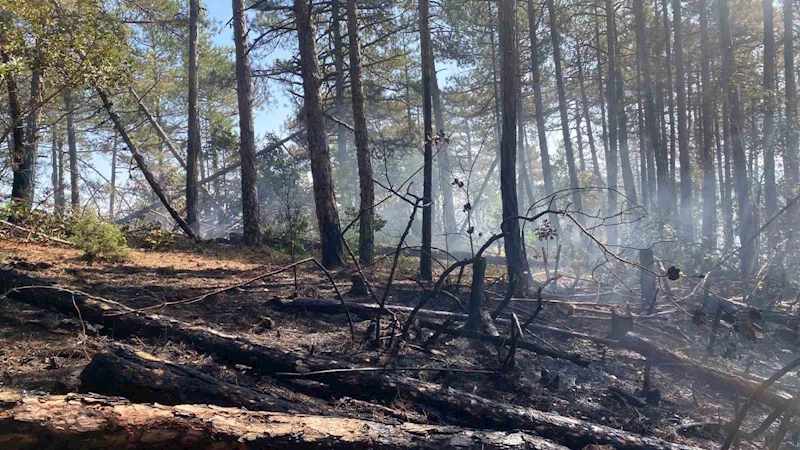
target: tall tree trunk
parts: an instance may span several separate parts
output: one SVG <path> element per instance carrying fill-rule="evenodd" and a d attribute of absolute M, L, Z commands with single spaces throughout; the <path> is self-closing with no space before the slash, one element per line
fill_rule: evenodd
<path fill-rule="evenodd" d="M 553 50 L 553 54 L 561 120 L 561 125 L 568 169 L 573 206 L 577 211 L 583 213 L 582 197 L 576 170 L 572 143 L 570 137 L 566 95 L 564 84 L 562 69 L 562 62 L 557 17 L 553 0 L 547 0 L 546 4 L 548 8 L 551 38 Z M 583 225 L 583 216 L 579 214 L 576 219 Z"/>
<path fill-rule="evenodd" d="M 720 31 L 720 40 L 722 56 L 721 79 L 723 90 L 728 99 L 730 120 L 731 154 L 733 158 L 733 166 L 736 180 L 735 187 L 739 210 L 739 236 L 742 247 L 739 253 L 741 266 L 741 273 L 744 280 L 752 273 L 756 257 L 754 243 L 745 244 L 752 234 L 753 230 L 753 210 L 750 195 L 750 186 L 748 181 L 747 164 L 743 139 L 743 120 L 738 91 L 733 85 L 731 79 L 731 72 L 734 66 L 733 52 L 731 39 L 730 20 L 728 0 L 718 0 Z"/>
<path fill-rule="evenodd" d="M 504 244 L 508 274 L 509 286 L 521 287 L 520 283 L 524 282 L 526 269 L 519 222 L 516 218 L 519 214 L 516 180 L 516 160 L 517 156 L 516 139 L 518 89 L 517 88 L 519 62 L 517 54 L 515 0 L 502 0 L 499 12 L 500 24 L 502 115 L 501 159 L 500 166 L 501 192 L 503 218 L 502 229 L 504 233 Z"/>
<path fill-rule="evenodd" d="M 666 76 L 668 99 L 669 135 L 670 173 L 670 180 L 674 191 L 675 181 L 676 133 L 675 106 L 675 97 L 673 89 L 674 85 L 672 76 L 673 64 L 671 42 L 670 24 L 668 16 L 668 0 L 661 0 L 665 47 Z M 676 10 L 673 7 L 673 16 Z"/>
<path fill-rule="evenodd" d="M 774 106 L 776 98 L 775 85 L 775 49 L 774 16 L 773 2 L 769 0 L 762 0 L 764 19 L 764 112 L 763 134 L 764 138 L 764 197 L 767 217 L 772 217 L 777 211 L 777 192 L 775 172 L 774 141 L 775 134 L 774 129 Z M 777 234 L 773 230 L 769 235 L 770 246 L 774 247 L 777 243 Z"/>
<path fill-rule="evenodd" d="M 326 268 L 341 265 L 343 248 L 331 174 L 330 158 L 324 125 L 325 121 L 320 98 L 320 77 L 312 15 L 312 0 L 295 0 L 294 5 L 299 43 L 300 65 L 303 82 L 304 108 L 309 147 L 315 204 L 322 251 L 322 263 Z"/>
<path fill-rule="evenodd" d="M 608 68 L 607 86 L 608 118 L 608 129 L 609 147 L 606 160 L 607 184 L 607 216 L 612 217 L 616 216 L 618 207 L 617 202 L 618 170 L 618 132 L 619 128 L 618 121 L 624 113 L 624 108 L 620 114 L 618 110 L 617 74 L 618 70 L 617 63 L 615 16 L 613 0 L 605 0 L 607 54 Z M 613 224 L 607 229 L 608 244 L 613 245 L 618 244 L 617 227 Z M 632 188 L 625 183 L 626 190 Z M 626 195 L 632 196 L 629 190 Z M 600 63 L 598 59 L 598 68 Z"/>
<path fill-rule="evenodd" d="M 647 141 L 647 134 L 644 123 L 644 114 L 640 65 L 637 56 L 636 69 L 637 99 L 637 133 L 640 157 L 640 186 L 642 198 L 642 204 L 645 208 L 649 208 L 653 205 L 654 181 L 654 177 L 651 173 L 652 165 L 652 158 Z"/>
<path fill-rule="evenodd" d="M 249 58 L 249 45 L 247 35 L 248 28 L 247 17 L 244 0 L 232 0 L 234 37 L 236 57 L 237 98 L 238 104 L 240 136 L 241 179 L 242 187 L 242 209 L 245 244 L 252 246 L 261 246 L 261 233 L 259 225 L 259 208 L 256 176 L 255 157 L 255 134 L 253 122 L 251 73 Z M 321 116 L 316 126 L 323 126 L 323 120 Z"/>
<path fill-rule="evenodd" d="M 708 14 L 706 0 L 700 0 L 698 5 L 700 16 L 701 38 L 701 74 L 702 96 L 702 112 L 701 116 L 703 133 L 702 162 L 703 166 L 703 177 L 702 196 L 703 200 L 702 219 L 702 225 L 703 245 L 708 249 L 716 249 L 716 188 L 713 157 L 711 148 L 712 142 L 712 128 L 713 90 L 710 79 L 710 62 L 711 58 L 709 45 L 708 26 Z"/>
<path fill-rule="evenodd" d="M 359 260 L 365 264 L 373 263 L 374 249 L 374 194 L 373 173 L 370 155 L 361 69 L 360 37 L 358 19 L 357 0 L 347 0 L 346 8 L 349 49 L 351 88 L 351 93 L 358 166 L 360 190 L 359 255 Z"/>
<path fill-rule="evenodd" d="M 792 0 L 783 0 L 784 34 L 784 62 L 785 94 L 785 120 L 786 146 L 783 157 L 786 176 L 790 193 L 794 190 L 800 177 L 800 166 L 798 162 L 799 151 L 798 147 L 800 139 L 798 135 L 796 80 L 794 62 L 794 50 L 793 46 L 794 36 Z"/>
<path fill-rule="evenodd" d="M 59 131 L 59 124 L 57 122 L 52 125 L 51 170 L 51 183 L 53 188 L 54 208 L 54 212 L 57 216 L 63 214 L 64 203 L 63 190 L 63 175 L 62 140 Z"/>
<path fill-rule="evenodd" d="M 110 189 L 111 188 L 109 199 L 109 220 L 113 221 L 115 216 L 117 190 L 116 186 L 117 166 L 118 139 L 118 135 L 114 134 L 112 147 L 111 162 Z"/>
<path fill-rule="evenodd" d="M 198 162 L 201 149 L 201 140 L 198 98 L 199 85 L 198 72 L 198 52 L 200 0 L 190 0 L 189 34 L 188 89 L 188 121 L 186 183 L 186 219 L 189 226 L 198 234 L 200 233 L 200 222 L 198 178 Z"/>
<path fill-rule="evenodd" d="M 449 150 L 449 144 L 445 143 L 440 145 L 438 152 L 438 156 L 439 184 L 441 189 L 442 199 L 442 209 L 443 229 L 445 237 L 446 248 L 449 249 L 450 235 L 456 233 L 457 226 L 453 201 L 453 191 L 451 182 L 453 177 L 450 161 Z M 432 68 L 432 99 L 436 129 L 438 135 L 446 136 L 442 102 L 441 101 L 441 93 L 439 86 L 434 57 L 431 54 Z"/>
<path fill-rule="evenodd" d="M 68 88 L 64 92 L 64 98 L 66 113 L 67 137 L 69 157 L 70 184 L 71 190 L 71 206 L 73 214 L 77 214 L 80 209 L 80 195 L 79 184 L 78 161 L 76 135 L 74 114 L 73 105 L 73 97 L 72 90 Z"/>
<path fill-rule="evenodd" d="M 31 86 L 28 110 L 29 109 L 23 145 L 18 149 L 15 145 L 15 151 L 13 168 L 13 180 L 11 197 L 24 214 L 29 213 L 32 206 L 34 191 L 35 161 L 38 148 L 39 130 L 39 110 L 37 106 L 41 96 L 42 74 L 38 68 L 33 70 L 31 77 Z"/>
<path fill-rule="evenodd" d="M 190 237 L 196 239 L 197 235 L 187 223 L 169 203 L 165 194 L 149 169 L 143 157 L 125 129 L 118 115 L 113 109 L 113 105 L 104 91 L 99 88 L 95 89 L 110 117 L 117 131 L 121 136 L 125 144 L 128 148 L 142 173 L 155 194 L 159 199 L 167 210 L 170 215 L 184 232 Z"/>
<path fill-rule="evenodd" d="M 17 186 L 17 178 L 16 174 L 24 160 L 24 132 L 21 108 L 19 101 L 18 87 L 16 81 L 16 74 L 12 70 L 5 77 L 7 89 L 9 105 L 9 120 L 13 127 L 12 132 L 12 141 L 10 141 L 10 156 L 11 164 L 15 174 L 13 187 Z M 0 49 L 0 54 L 5 65 L 12 63 L 5 51 Z M 22 194 L 12 192 L 12 197 L 18 198 L 14 196 Z M 26 207 L 23 203 L 22 207 L 27 211 L 29 207 Z"/>
<path fill-rule="evenodd" d="M 577 151 L 579 163 L 579 168 L 581 173 L 586 171 L 585 155 L 584 151 L 583 142 L 583 135 L 581 127 L 582 116 L 580 108 L 581 108 L 579 100 L 575 98 L 574 107 L 575 107 L 574 112 L 575 125 L 576 135 Z"/>
<path fill-rule="evenodd" d="M 529 34 L 531 49 L 531 69 L 532 71 L 535 108 L 535 115 L 544 186 L 546 196 L 552 195 L 554 191 L 554 185 L 550 162 L 543 102 L 543 97 L 541 85 L 541 78 L 538 39 L 536 35 L 537 27 L 535 4 L 534 0 L 527 0 L 527 11 L 529 30 Z M 559 220 L 557 215 L 551 214 L 548 219 L 556 231 L 559 227 Z"/>
<path fill-rule="evenodd" d="M 629 207 L 638 203 L 638 198 L 635 183 L 635 179 L 632 166 L 629 147 L 628 132 L 628 119 L 626 109 L 623 78 L 618 66 L 616 75 L 617 87 L 617 106 L 619 117 L 618 123 L 619 131 L 618 135 L 619 157 L 622 171 L 623 183 L 626 193 L 629 199 Z"/>
<path fill-rule="evenodd" d="M 668 163 L 665 150 L 662 145 L 657 117 L 655 97 L 653 90 L 653 84 L 650 70 L 648 50 L 646 35 L 646 26 L 642 0 L 633 0 L 633 7 L 636 25 L 636 41 L 637 53 L 641 71 L 645 97 L 645 123 L 647 131 L 648 143 L 655 156 L 658 208 L 668 212 L 671 208 L 671 188 L 668 175 Z"/>
<path fill-rule="evenodd" d="M 517 94 L 516 98 L 517 106 L 517 143 L 519 174 L 520 183 L 518 183 L 518 198 L 521 200 L 517 203 L 524 215 L 528 208 L 537 200 L 534 194 L 533 187 L 532 178 L 528 161 L 527 142 L 525 130 L 525 123 L 524 118 L 521 70 L 518 63 Z M 524 200 L 523 192 L 527 194 L 528 202 Z M 519 45 L 517 48 L 519 58 Z"/>
<path fill-rule="evenodd" d="M 341 32 L 341 6 L 339 0 L 332 0 L 331 4 L 332 12 L 332 17 L 331 28 L 333 36 L 333 46 L 335 74 L 335 90 L 334 109 L 336 117 L 343 119 L 344 111 L 345 78 L 344 57 L 344 44 Z M 337 162 L 342 167 L 348 167 L 347 142 L 347 130 L 343 124 L 336 124 L 337 140 Z"/>
<path fill-rule="evenodd" d="M 420 261 L 420 279 L 427 280 L 432 280 L 432 221 L 433 217 L 432 204 L 432 174 L 433 158 L 432 141 L 434 137 L 432 129 L 432 100 L 431 96 L 432 86 L 431 78 L 432 74 L 432 52 L 430 38 L 430 17 L 428 0 L 419 0 L 419 21 L 421 56 L 424 138 L 423 197 L 424 201 L 422 227 L 422 245 Z"/>
<path fill-rule="evenodd" d="M 580 45 L 576 44 L 579 83 L 583 113 L 586 123 L 586 129 L 592 162 L 593 167 L 592 168 L 593 173 L 598 179 L 602 178 L 600 173 L 598 157 L 591 123 L 591 117 L 589 113 L 589 105 L 585 86 L 584 73 L 580 50 Z"/>
<path fill-rule="evenodd" d="M 724 173 L 725 176 L 723 192 L 723 205 L 731 205 L 731 207 L 723 208 L 724 214 L 724 247 L 726 251 L 732 249 L 734 242 L 734 223 L 733 216 L 734 208 L 732 207 L 732 184 L 730 132 L 730 122 L 728 108 L 728 100 L 724 97 L 723 104 L 722 133 L 723 139 Z M 717 124 L 717 133 L 719 133 L 720 124 Z"/>
<path fill-rule="evenodd" d="M 680 163 L 680 200 L 679 229 L 683 238 L 690 243 L 694 238 L 692 195 L 693 186 L 688 143 L 686 88 L 683 46 L 682 17 L 681 0 L 672 0 L 676 79 L 677 101 L 678 135 L 678 143 Z"/>
<path fill-rule="evenodd" d="M 604 158 L 608 161 L 608 126 L 606 116 L 606 98 L 603 86 L 603 59 L 601 47 L 601 37 L 599 25 L 599 15 L 597 5 L 594 9 L 595 18 L 594 21 L 595 43 L 594 41 L 596 58 L 598 62 L 597 65 L 596 76 L 598 91 L 598 104 L 600 105 L 601 117 L 601 137 L 602 141 Z"/>
<path fill-rule="evenodd" d="M 616 32 L 616 21 L 611 22 L 614 32 L 614 56 L 616 64 L 616 105 L 618 120 L 618 141 L 620 165 L 622 170 L 623 183 L 629 202 L 627 207 L 632 207 L 638 203 L 637 195 L 629 148 L 628 131 L 628 118 L 626 108 L 624 85 L 624 79 L 622 73 L 622 63 L 620 55 L 620 47 L 618 44 L 618 36 Z"/>

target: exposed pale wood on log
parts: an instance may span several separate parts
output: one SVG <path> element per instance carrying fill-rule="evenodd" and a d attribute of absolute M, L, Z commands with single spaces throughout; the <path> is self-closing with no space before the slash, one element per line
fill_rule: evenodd
<path fill-rule="evenodd" d="M 529 433 L 473 430 L 456 427 L 413 424 L 387 425 L 364 420 L 267 412 L 253 412 L 240 409 L 203 405 L 182 405 L 174 406 L 134 404 L 124 399 L 91 395 L 70 394 L 57 396 L 24 396 L 14 391 L 0 390 L 0 447 L 18 449 L 60 449 L 69 448 L 92 449 L 175 449 L 190 448 L 221 449 L 252 449 L 271 448 L 294 449 L 413 449 L 436 448 L 457 450 L 468 449 L 514 449 L 567 450 L 563 447 Z"/>

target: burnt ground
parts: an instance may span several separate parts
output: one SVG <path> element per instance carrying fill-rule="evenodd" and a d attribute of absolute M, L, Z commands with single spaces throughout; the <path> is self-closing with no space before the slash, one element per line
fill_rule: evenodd
<path fill-rule="evenodd" d="M 536 408 L 675 442 L 715 449 L 724 437 L 724 428 L 745 398 L 718 390 L 682 372 L 680 367 L 654 366 L 652 384 L 662 392 L 659 405 L 632 406 L 638 403 L 608 390 L 612 387 L 634 395 L 642 388 L 645 360 L 637 353 L 611 349 L 583 339 L 565 339 L 540 332 L 525 338 L 560 350 L 579 353 L 592 362 L 589 368 L 519 350 L 515 369 L 503 372 L 494 346 L 461 338 L 441 341 L 427 352 L 421 345 L 430 331 L 416 331 L 412 344 L 406 345 L 392 365 L 396 367 L 473 369 L 492 373 L 477 373 L 406 370 L 402 374 L 444 384 L 495 400 Z M 128 261 L 116 263 L 101 260 L 85 261 L 81 252 L 63 245 L 7 237 L 0 239 L 1 264 L 68 287 L 121 302 L 132 308 L 144 308 L 193 297 L 243 281 L 289 264 L 288 256 L 268 249 L 254 250 L 223 244 L 188 245 L 170 251 L 134 251 Z M 358 341 L 352 341 L 345 315 L 275 309 L 269 300 L 294 297 L 335 298 L 328 279 L 311 264 L 298 268 L 296 282 L 291 270 L 195 303 L 158 308 L 157 312 L 245 337 L 266 345 L 275 344 L 344 361 L 355 367 L 387 364 L 388 353 L 365 342 L 369 319 L 353 315 Z M 78 375 L 111 336 L 76 317 L 32 308 L 4 298 L 0 299 L 0 386 L 62 394 L 78 390 Z M 316 407 L 328 413 L 393 423 L 400 419 L 417 422 L 446 422 L 446 418 L 400 397 L 383 408 L 370 403 L 332 396 L 312 382 L 286 382 L 255 376 L 247 366 L 222 366 L 207 356 L 164 336 L 158 338 L 132 337 L 123 342 L 173 362 L 189 365 L 216 377 Z M 764 338 L 752 343 L 731 328 L 722 328 L 716 353 L 703 363 L 730 372 L 768 377 L 795 355 L 797 339 L 786 327 L 764 323 Z M 658 305 L 656 319 L 636 321 L 635 330 L 662 346 L 702 360 L 710 334 L 710 326 L 693 324 L 691 314 L 701 300 L 703 294 L 680 280 L 672 286 L 675 301 Z M 623 308 L 634 300 L 622 291 L 593 296 L 596 286 L 580 283 L 573 296 L 562 296 L 564 303 L 547 303 L 537 322 L 599 336 L 608 335 L 611 304 Z M 421 287 L 413 280 L 415 259 L 402 260 L 388 304 L 413 306 L 421 297 Z M 392 260 L 384 259 L 366 270 L 380 294 Z M 442 297 L 427 307 L 462 313 L 461 307 L 452 297 Z M 743 427 L 752 430 L 771 412 L 757 405 Z M 344 267 L 332 273 L 343 292 L 348 290 L 353 267 Z M 775 425 L 758 440 L 741 444 L 740 449 L 763 448 L 776 429 Z M 514 302 L 514 310 L 524 319 L 536 307 L 534 302 Z M 789 373 L 782 385 L 789 390 L 799 386 L 795 373 Z M 558 386 L 542 384 L 543 371 L 546 377 L 559 376 Z M 348 302 L 372 302 L 371 297 L 344 296 Z M 504 289 L 499 282 L 492 287 L 501 298 Z M 461 304 L 467 305 L 468 295 L 460 293 Z M 502 270 L 496 266 L 489 271 L 496 276 Z M 460 284 L 468 285 L 468 272 Z M 782 314 L 792 314 L 790 305 Z"/>

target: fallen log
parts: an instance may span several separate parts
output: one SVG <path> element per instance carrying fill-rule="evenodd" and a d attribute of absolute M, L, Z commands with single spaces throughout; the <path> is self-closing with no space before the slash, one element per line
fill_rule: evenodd
<path fill-rule="evenodd" d="M 464 337 L 490 343 L 500 348 L 511 343 L 511 337 L 499 335 L 495 336 L 489 334 L 484 334 L 463 329 L 455 329 L 444 327 L 442 323 L 435 322 L 427 320 L 420 320 L 419 323 L 421 327 L 435 330 L 447 335 Z M 545 356 L 558 359 L 562 359 L 570 361 L 582 367 L 588 367 L 590 362 L 578 354 L 564 352 L 547 348 L 541 345 L 530 342 L 517 339 L 516 344 L 517 347 Z"/>
<path fill-rule="evenodd" d="M 549 332 L 561 337 L 588 340 L 613 348 L 633 351 L 645 357 L 652 357 L 655 363 L 670 366 L 708 382 L 713 389 L 723 392 L 748 396 L 755 391 L 763 380 L 752 376 L 748 378 L 737 374 L 729 373 L 704 365 L 693 359 L 657 345 L 653 342 L 635 333 L 628 333 L 620 340 L 581 333 L 541 324 L 533 323 L 528 328 L 534 330 Z M 274 300 L 273 304 L 284 308 L 299 307 L 319 312 L 342 312 L 341 305 L 336 305 L 331 300 L 297 298 L 293 300 Z M 771 389 L 757 396 L 757 401 L 773 408 L 781 408 L 791 395 L 783 391 Z M 453 319 L 466 320 L 468 316 L 464 314 L 430 310 L 419 310 L 418 316 L 434 319 Z M 381 310 L 376 305 L 355 303 L 347 305 L 351 312 L 357 314 L 374 314 Z M 390 307 L 395 311 L 411 311 L 410 307 Z M 506 323 L 507 319 L 496 319 L 501 323 Z"/>
<path fill-rule="evenodd" d="M 242 337 L 228 335 L 206 327 L 193 325 L 160 315 L 134 311 L 117 302 L 89 295 L 85 293 L 58 288 L 10 269 L 0 271 L 0 286 L 6 298 L 38 307 L 55 310 L 65 314 L 75 314 L 75 308 L 79 309 L 83 320 L 104 325 L 104 331 L 119 337 L 136 332 L 141 336 L 168 336 L 173 340 L 187 343 L 225 362 L 250 366 L 262 375 L 275 376 L 279 372 L 301 372 L 322 371 L 326 372 L 312 378 L 327 384 L 338 394 L 370 400 L 377 397 L 392 402 L 402 397 L 438 411 L 450 422 L 467 427 L 507 430 L 523 429 L 535 431 L 537 435 L 572 448 L 581 448 L 589 444 L 609 444 L 620 450 L 674 450 L 691 448 L 576 419 L 488 399 L 451 388 L 385 372 L 345 372 L 325 371 L 332 368 L 349 368 L 344 364 L 330 359 L 313 356 L 278 347 L 268 347 Z"/>
<path fill-rule="evenodd" d="M 322 414 L 320 410 L 255 390 L 225 382 L 187 366 L 168 362 L 121 344 L 111 343 L 106 351 L 97 353 L 80 375 L 80 392 L 123 397 L 137 403 L 158 403 L 168 405 L 191 404 L 213 404 L 221 406 L 243 406 L 250 410 L 295 413 Z"/>
<path fill-rule="evenodd" d="M 279 308 L 294 308 L 323 313 L 345 313 L 340 304 L 334 304 L 325 299 L 298 298 L 294 299 L 273 299 L 270 303 Z M 420 320 L 419 324 L 424 328 L 433 329 L 452 336 L 461 336 L 491 343 L 496 346 L 506 345 L 510 342 L 508 337 L 499 335 L 485 334 L 464 330 L 457 330 L 442 328 L 442 324 L 428 320 Z M 550 349 L 535 343 L 518 340 L 517 347 L 534 352 L 541 355 L 559 359 L 564 359 L 586 368 L 590 363 L 578 354 L 568 353 Z M 401 312 L 411 312 L 414 308 L 401 306 L 381 308 L 378 304 L 349 303 L 348 308 L 351 313 L 370 317 L 380 312 L 391 315 L 390 311 Z M 468 320 L 468 315 L 441 311 L 425 310 L 419 310 L 417 314 L 420 317 L 429 317 L 435 319 L 457 319 Z M 483 321 L 491 325 L 491 317 Z"/>
<path fill-rule="evenodd" d="M 136 404 L 120 398 L 75 394 L 55 396 L 35 395 L 22 395 L 14 391 L 0 390 L 0 447 L 18 449 L 56 449 L 69 448 L 92 449 L 172 449 L 195 448 L 224 449 L 350 449 L 354 448 L 405 449 L 437 448 L 458 450 L 471 449 L 513 449 L 566 450 L 566 448 L 529 433 L 473 430 L 456 427 L 412 424 L 390 425 L 355 419 L 251 411 L 207 405 L 181 405 L 173 406 Z"/>

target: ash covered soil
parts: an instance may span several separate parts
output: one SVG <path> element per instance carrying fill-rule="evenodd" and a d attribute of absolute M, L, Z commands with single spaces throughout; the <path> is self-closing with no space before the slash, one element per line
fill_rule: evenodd
<path fill-rule="evenodd" d="M 588 367 L 518 349 L 513 367 L 503 367 L 507 352 L 487 343 L 460 337 L 442 337 L 430 342 L 433 331 L 412 326 L 411 340 L 396 353 L 387 349 L 401 331 L 390 320 L 382 319 L 384 348 L 372 346 L 372 319 L 354 313 L 355 341 L 345 314 L 277 307 L 275 299 L 307 298 L 337 299 L 326 274 L 309 264 L 290 270 L 196 301 L 180 303 L 280 268 L 291 262 L 288 256 L 267 249 L 255 250 L 224 244 L 184 245 L 169 251 L 133 251 L 127 262 L 86 261 L 81 252 L 63 245 L 14 238 L 0 239 L 3 266 L 58 285 L 116 301 L 135 309 L 143 309 L 253 340 L 266 346 L 278 345 L 304 353 L 327 357 L 357 367 L 378 367 L 500 401 L 567 416 L 681 444 L 717 449 L 726 435 L 726 427 L 746 398 L 721 391 L 677 367 L 657 364 L 651 368 L 651 386 L 660 392 L 660 401 L 648 403 L 641 394 L 646 362 L 638 353 L 610 348 L 586 339 L 567 339 L 544 331 L 526 332 L 524 339 L 560 351 L 577 353 L 590 362 Z M 83 321 L 79 314 L 67 315 L 31 307 L 4 297 L 0 301 L 0 386 L 57 394 L 80 391 L 80 372 L 113 337 L 113 331 Z M 700 326 L 691 319 L 703 296 L 691 283 L 673 282 L 671 300 L 658 305 L 650 317 L 635 319 L 634 330 L 663 347 L 684 354 L 724 372 L 767 378 L 793 358 L 797 340 L 787 325 L 763 324 L 764 335 L 758 342 L 745 339 L 731 327 L 721 326 L 712 357 L 704 357 L 711 332 L 710 317 Z M 220 364 L 207 355 L 167 336 L 131 336 L 120 340 L 137 349 L 175 363 L 187 365 L 219 379 L 301 403 L 324 414 L 385 422 L 449 423 L 448 411 L 427 408 L 399 395 L 391 402 L 340 397 L 321 384 L 296 378 L 280 379 L 258 376 L 249 366 Z M 600 337 L 608 336 L 612 306 L 622 310 L 639 308 L 639 300 L 622 290 L 598 293 L 596 284 L 580 281 L 571 292 L 572 279 L 564 279 L 535 322 Z M 387 300 L 387 306 L 414 306 L 422 297 L 422 288 L 414 279 L 415 259 L 403 257 Z M 469 270 L 459 282 L 453 275 L 446 295 L 432 301 L 425 308 L 462 313 L 468 302 Z M 373 297 L 348 295 L 355 267 L 347 266 L 331 272 L 347 303 L 373 303 Z M 364 269 L 378 297 L 382 297 L 392 258 L 385 258 Z M 501 301 L 506 287 L 497 280 L 503 268 L 491 267 L 487 280 L 489 309 Z M 745 431 L 755 428 L 771 411 L 756 404 L 742 427 Z M 740 443 L 740 449 L 763 449 L 777 428 L 777 422 L 757 439 Z M 514 301 L 510 310 L 524 320 L 536 309 L 535 299 Z M 800 385 L 793 372 L 780 385 L 791 393 Z M 773 309 L 792 316 L 791 306 L 778 303 Z M 396 312 L 401 323 L 408 313 Z"/>

